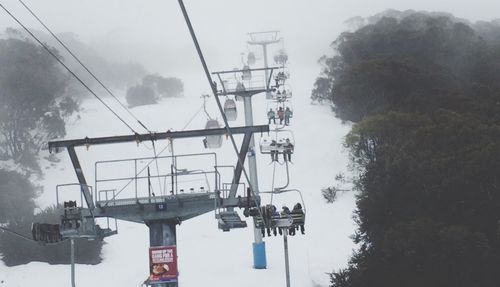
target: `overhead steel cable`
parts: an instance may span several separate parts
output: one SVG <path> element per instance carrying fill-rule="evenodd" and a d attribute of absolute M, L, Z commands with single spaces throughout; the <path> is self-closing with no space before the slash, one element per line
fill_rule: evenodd
<path fill-rule="evenodd" d="M 52 36 L 72 57 L 91 75 L 94 80 L 98 82 L 103 89 L 115 100 L 131 117 L 135 119 L 140 126 L 145 129 L 148 133 L 153 134 L 151 130 L 146 127 L 115 95 L 79 58 L 69 48 L 42 20 L 38 17 L 34 11 L 27 6 L 22 0 L 18 0 L 35 19 L 49 32 Z M 152 140 L 153 151 L 158 175 L 159 175 L 159 171 L 158 167 L 157 156 L 154 140 Z M 160 189 L 161 191 L 161 183 L 159 178 Z"/>
<path fill-rule="evenodd" d="M 137 134 L 137 132 L 121 117 L 107 104 L 81 79 L 45 44 L 37 37 L 33 34 L 29 28 L 28 28 L 17 18 L 0 2 L 0 7 L 16 22 L 40 45 L 58 62 L 81 84 L 95 97 L 117 118 L 135 134 Z"/>
<path fill-rule="evenodd" d="M 90 69 L 83 63 L 55 33 L 38 17 L 34 11 L 27 6 L 22 0 L 18 0 L 33 17 L 49 32 L 52 36 L 72 57 L 91 75 L 94 80 L 98 82 L 103 89 L 127 112 L 130 116 L 136 120 L 139 125 L 145 129 L 148 133 L 153 134 L 150 129 L 149 129 L 125 106 L 114 94 Z M 154 140 L 152 140 L 153 151 L 156 162 L 157 173 L 159 174 L 156 149 L 155 147 Z M 161 183 L 159 179 L 160 185 L 159 187 L 161 191 Z"/>
<path fill-rule="evenodd" d="M 248 174 L 243 163 L 243 162 L 239 156 L 238 146 L 237 148 L 236 142 L 232 133 L 226 116 L 220 100 L 217 95 L 217 91 L 206 62 L 200 46 L 193 28 L 188 14 L 184 4 L 182 0 L 178 0 L 179 4 L 190 33 L 205 73 L 220 112 L 225 125 L 225 128 L 230 139 L 238 160 L 238 164 L 242 167 L 242 170 L 247 181 L 249 186 L 250 192 L 255 195 L 256 195 L 255 191 Z M 262 216 L 262 213 L 258 207 L 259 214 Z M 256 198 L 254 200 L 257 206 L 258 206 Z"/>
<path fill-rule="evenodd" d="M 35 19 L 49 32 L 52 36 L 71 56 L 91 75 L 93 79 L 95 79 L 106 92 L 115 99 L 122 108 L 132 117 L 137 121 L 139 125 L 143 127 L 147 132 L 151 133 L 151 131 L 131 112 L 114 94 L 87 66 L 83 63 L 55 33 L 35 14 L 33 10 L 28 7 L 22 0 L 18 0 Z"/>
<path fill-rule="evenodd" d="M 242 167 L 243 172 L 247 181 L 253 194 L 253 187 L 251 186 L 251 182 L 244 166 L 241 161 L 236 143 L 232 134 L 225 114 L 219 98 L 218 97 L 216 88 L 214 84 L 200 46 L 185 7 L 183 0 L 178 0 L 179 4 L 193 41 L 205 73 L 218 107 L 225 125 L 225 128 L 230 138 L 235 152 L 238 158 L 238 162 Z"/>
<path fill-rule="evenodd" d="M 100 85 L 112 98 L 116 100 L 121 107 L 133 118 L 137 121 L 139 125 L 143 127 L 148 133 L 152 134 L 152 132 L 124 105 L 104 83 L 85 65 L 57 35 L 38 17 L 34 11 L 27 6 L 22 0 L 18 0 L 33 17 L 49 32 L 52 36 L 72 57 L 91 75 L 93 79 L 97 81 Z M 155 160 L 157 157 L 157 155 L 154 143 L 154 139 L 152 142 Z M 127 123 L 122 120 L 132 131 L 132 132 L 137 133 Z M 103 104 L 109 108 L 102 100 L 98 97 L 98 98 Z M 159 175 L 158 163 L 156 162 L 157 171 Z M 113 110 L 112 112 L 117 116 L 118 116 Z M 75 77 L 77 76 L 70 71 Z M 32 36 L 35 36 L 28 31 Z M 80 80 L 79 80 L 82 84 L 84 83 Z M 89 89 L 85 84 L 84 86 Z M 69 69 L 65 65 L 65 68 Z M 41 44 L 40 41 L 36 40 Z M 22 27 L 26 30 L 24 26 Z M 57 60 L 61 63 L 62 65 L 61 61 Z M 96 95 L 93 93 L 96 97 L 98 96 Z M 161 184 L 160 187 L 161 190 Z"/>

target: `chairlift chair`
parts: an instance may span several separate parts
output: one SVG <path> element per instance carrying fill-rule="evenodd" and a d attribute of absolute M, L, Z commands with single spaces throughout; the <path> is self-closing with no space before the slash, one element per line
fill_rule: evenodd
<path fill-rule="evenodd" d="M 233 121 L 237 119 L 237 109 L 236 104 L 234 100 L 228 98 L 224 103 L 224 112 L 228 121 Z"/>
<path fill-rule="evenodd" d="M 299 229 L 303 234 L 305 230 L 304 228 L 306 215 L 306 210 L 301 191 L 294 189 L 288 189 L 286 190 L 279 190 L 267 192 L 260 192 L 263 193 L 273 193 L 275 196 L 287 192 L 295 191 L 299 193 L 300 201 L 294 204 L 294 206 L 286 207 L 286 209 L 284 204 L 281 212 L 275 205 L 269 204 L 257 208 L 253 208 L 246 212 L 245 213 L 255 218 L 254 223 L 256 228 L 261 229 L 263 234 L 266 230 L 269 236 L 272 231 L 276 236 L 278 228 L 281 236 L 283 229 L 288 229 L 289 233 L 293 236 Z"/>
<path fill-rule="evenodd" d="M 222 145 L 222 135 L 214 135 L 210 136 L 206 136 L 205 140 L 206 146 L 206 147 L 211 149 L 216 148 L 220 148 Z M 215 119 L 209 119 L 206 124 L 205 129 L 215 129 L 220 128 L 219 122 Z"/>
<path fill-rule="evenodd" d="M 273 136 L 262 136 L 260 140 L 260 150 L 261 154 L 282 154 L 287 153 L 294 154 L 295 143 L 294 139 L 293 132 L 289 130 L 276 130 Z"/>
<path fill-rule="evenodd" d="M 285 65 L 288 59 L 288 55 L 285 49 L 281 49 L 274 55 L 274 59 L 275 63 L 282 65 Z"/>
<path fill-rule="evenodd" d="M 273 93 L 272 94 L 273 96 L 273 100 L 278 101 L 280 102 L 285 101 L 290 98 L 292 98 L 292 91 L 290 85 L 286 84 L 286 85 L 281 86 Z"/>
<path fill-rule="evenodd" d="M 275 81 L 283 85 L 288 78 L 289 77 L 288 73 L 285 72 L 284 69 L 283 70 L 278 72 L 275 76 Z"/>
<path fill-rule="evenodd" d="M 291 101 L 285 100 L 283 101 L 271 101 L 267 103 L 266 116 L 269 111 L 270 110 L 274 110 L 276 115 L 276 119 L 278 119 L 277 112 L 280 106 L 286 113 L 286 110 L 288 107 L 291 112 L 290 118 L 293 118 L 293 105 Z"/>

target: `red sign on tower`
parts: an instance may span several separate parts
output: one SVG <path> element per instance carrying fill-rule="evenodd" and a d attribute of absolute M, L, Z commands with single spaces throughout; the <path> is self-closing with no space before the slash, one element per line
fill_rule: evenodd
<path fill-rule="evenodd" d="M 176 246 L 160 246 L 156 247 L 151 247 L 149 250 L 150 272 L 149 279 L 150 283 L 171 282 L 176 282 L 178 273 L 177 270 L 177 261 Z"/>

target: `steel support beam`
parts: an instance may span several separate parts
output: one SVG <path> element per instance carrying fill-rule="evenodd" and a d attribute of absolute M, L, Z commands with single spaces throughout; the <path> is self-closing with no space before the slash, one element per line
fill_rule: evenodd
<path fill-rule="evenodd" d="M 72 287 L 76 287 L 75 278 L 75 245 L 74 238 L 70 238 L 70 252 L 71 270 L 71 281 Z"/>
<path fill-rule="evenodd" d="M 288 229 L 283 227 L 284 250 L 285 263 L 285 267 L 286 285 L 288 287 L 292 286 L 290 284 L 290 278 L 289 263 L 288 244 L 288 239 L 287 234 L 288 236 Z"/>
<path fill-rule="evenodd" d="M 171 131 L 156 133 L 141 134 L 93 138 L 89 138 L 69 140 L 53 141 L 49 142 L 49 149 L 66 148 L 79 146 L 96 145 L 132 142 L 153 141 L 165 139 L 172 139 L 189 138 L 210 136 L 217 135 L 223 135 L 227 133 L 227 128 L 220 128 L 218 129 L 208 129 L 184 131 Z M 269 132 L 269 125 L 259 125 L 261 126 L 237 127 L 228 128 L 232 134 L 246 134 L 247 132 L 254 133 L 258 133 Z"/>
<path fill-rule="evenodd" d="M 243 167 L 250 144 L 252 137 L 252 133 L 246 133 L 243 140 L 242 145 L 240 149 L 239 155 L 239 161 L 238 161 L 235 169 L 232 183 L 231 188 L 229 195 L 229 198 L 234 198 L 236 194 L 241 177 L 242 171 L 243 171 Z"/>
<path fill-rule="evenodd" d="M 86 202 L 89 209 L 92 210 L 95 208 L 91 193 L 86 181 L 84 174 L 75 151 L 74 146 L 69 146 L 67 149 L 74 168 L 77 177 L 80 184 L 81 190 L 84 196 L 84 198 Z"/>

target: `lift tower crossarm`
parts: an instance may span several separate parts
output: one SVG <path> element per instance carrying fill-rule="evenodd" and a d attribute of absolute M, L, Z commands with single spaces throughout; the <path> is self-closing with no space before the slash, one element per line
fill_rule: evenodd
<path fill-rule="evenodd" d="M 281 31 L 274 30 L 273 31 L 269 31 L 255 32 L 248 33 L 251 39 L 250 41 L 247 41 L 248 44 L 253 45 L 264 45 L 277 43 L 281 41 L 282 39 L 283 38 L 278 38 L 278 33 Z M 262 35 L 265 34 L 272 35 L 272 39 L 263 40 L 259 41 L 254 39 L 254 36 L 257 35 Z"/>
<path fill-rule="evenodd" d="M 170 139 L 189 138 L 210 136 L 219 135 L 223 135 L 227 133 L 226 128 L 221 128 L 217 129 L 208 129 L 184 131 L 170 131 L 158 133 L 139 134 L 131 135 L 116 136 L 93 138 L 89 138 L 69 140 L 54 141 L 48 142 L 49 150 L 61 148 L 75 147 L 79 146 L 96 145 L 132 142 L 153 141 L 165 139 Z M 260 126 L 240 127 L 229 128 L 232 134 L 260 133 L 269 132 L 269 125 L 258 125 Z"/>
<path fill-rule="evenodd" d="M 81 187 L 81 190 L 84 196 L 84 198 L 91 213 L 92 213 L 92 211 L 95 207 L 94 203 L 92 199 L 92 195 L 84 175 L 79 161 L 75 151 L 74 146 L 69 146 L 67 149 L 71 160 L 73 165 L 79 182 Z"/>
<path fill-rule="evenodd" d="M 221 71 L 213 72 L 210 74 L 216 75 L 220 74 L 235 73 L 249 71 L 257 71 L 274 70 L 279 69 L 279 67 L 275 67 L 277 66 L 273 67 L 261 68 L 256 68 L 245 70 L 241 69 L 239 70 L 231 70 Z"/>
<path fill-rule="evenodd" d="M 246 42 L 250 45 L 262 45 L 278 43 L 282 40 L 280 39 L 276 40 L 272 40 L 272 41 L 265 40 L 267 41 L 248 41 Z"/>
<path fill-rule="evenodd" d="M 115 136 L 95 138 L 89 138 L 69 140 L 55 141 L 48 142 L 49 150 L 63 148 L 67 148 L 70 157 L 79 182 L 82 187 L 82 192 L 91 213 L 95 208 L 91 193 L 89 189 L 75 150 L 75 147 L 79 146 L 98 145 L 131 142 L 154 141 L 164 139 L 171 139 L 188 138 L 209 136 L 216 135 L 223 135 L 227 132 L 227 128 L 222 128 L 218 129 L 212 129 L 181 131 L 170 131 L 159 133 L 137 134 L 133 135 Z M 259 125 L 261 126 L 240 127 L 230 128 L 231 133 L 236 134 L 245 134 L 245 140 L 250 134 L 257 133 L 269 132 L 269 125 Z M 245 153 L 249 147 L 246 146 Z M 234 175 L 240 177 L 236 174 Z"/>

